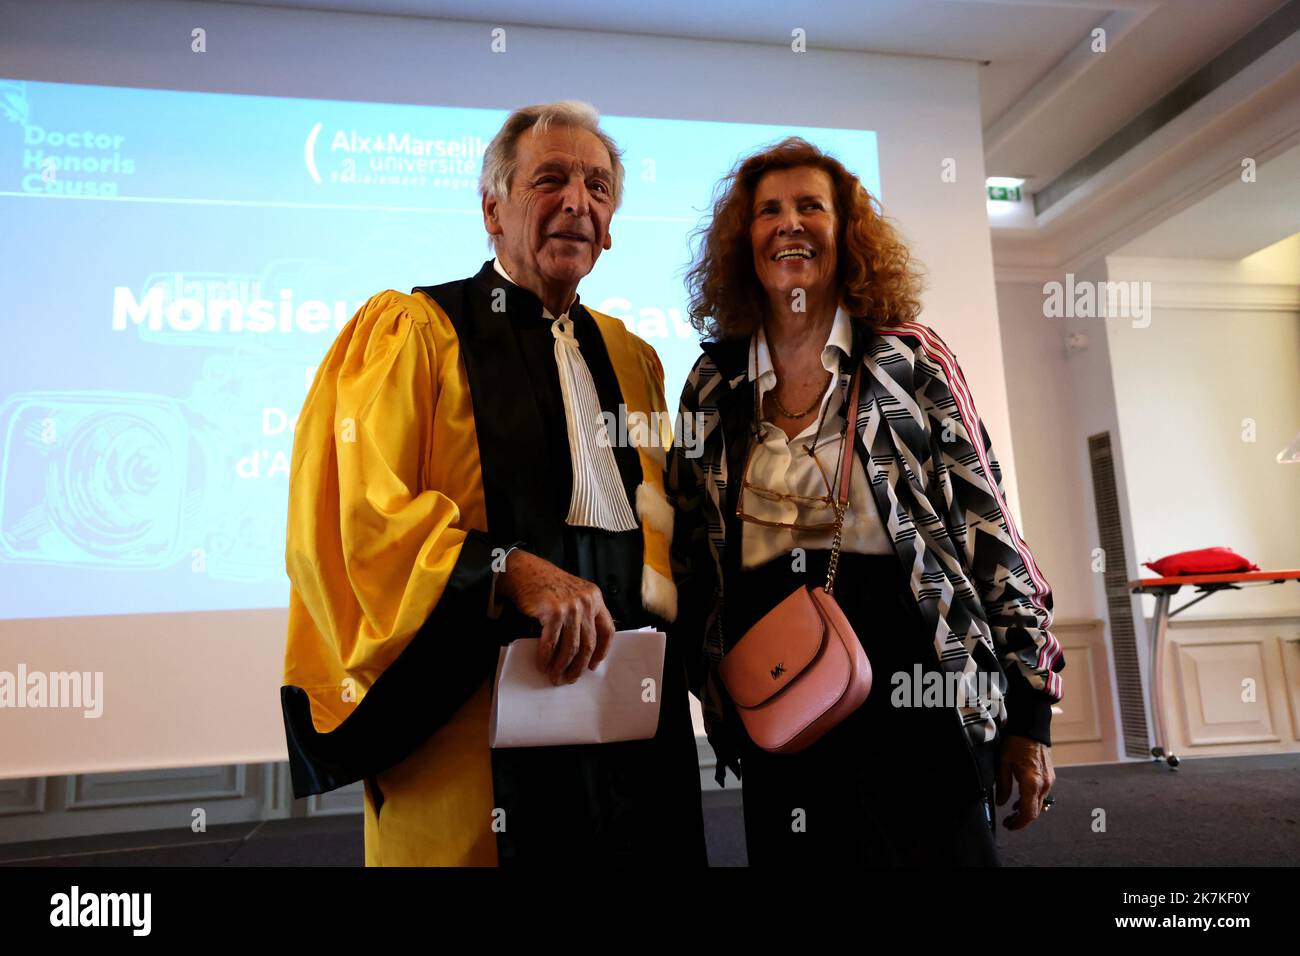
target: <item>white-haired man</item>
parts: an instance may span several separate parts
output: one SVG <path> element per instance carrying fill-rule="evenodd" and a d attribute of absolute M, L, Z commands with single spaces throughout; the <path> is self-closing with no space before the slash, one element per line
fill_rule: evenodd
<path fill-rule="evenodd" d="M 613 447 L 598 434 L 602 415 L 664 412 L 663 371 L 653 349 L 614 319 L 581 306 L 576 287 L 611 243 L 609 226 L 624 184 L 619 151 L 587 105 L 570 101 L 513 111 L 485 154 L 480 186 L 484 224 L 497 253 L 472 279 L 373 296 L 341 332 L 319 369 L 298 421 L 292 461 L 286 563 L 292 585 L 283 705 L 295 794 L 302 797 L 364 779 L 367 865 L 616 862 L 705 864 L 697 759 L 682 662 L 670 638 L 660 693 L 660 723 L 653 739 L 600 745 L 489 750 L 487 721 L 498 647 L 519 636 L 541 635 L 538 665 L 557 683 L 579 680 L 605 656 L 613 631 L 668 623 L 677 611 L 668 552 L 672 518 L 663 490 L 664 447 Z"/>

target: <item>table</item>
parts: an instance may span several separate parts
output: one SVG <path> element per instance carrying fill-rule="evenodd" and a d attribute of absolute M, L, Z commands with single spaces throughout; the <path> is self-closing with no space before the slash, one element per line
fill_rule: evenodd
<path fill-rule="evenodd" d="M 1183 611 L 1214 593 L 1224 590 L 1240 590 L 1243 583 L 1280 584 L 1288 580 L 1300 580 L 1300 570 L 1281 570 L 1181 575 L 1168 577 L 1142 579 L 1128 582 L 1128 587 L 1134 593 L 1155 595 L 1156 602 L 1153 620 L 1155 635 L 1151 643 L 1151 665 L 1149 669 L 1149 701 L 1154 727 L 1154 745 L 1151 749 L 1152 757 L 1157 760 L 1164 759 L 1171 769 L 1176 769 L 1180 760 L 1174 753 L 1166 753 L 1164 745 L 1167 741 L 1164 728 L 1164 716 L 1161 698 L 1163 650 L 1170 618 Z M 1173 611 L 1169 609 L 1171 597 L 1183 587 L 1195 585 L 1200 595 Z"/>

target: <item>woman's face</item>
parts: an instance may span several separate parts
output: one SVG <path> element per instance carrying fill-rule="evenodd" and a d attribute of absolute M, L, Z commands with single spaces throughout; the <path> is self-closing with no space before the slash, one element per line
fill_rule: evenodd
<path fill-rule="evenodd" d="M 750 235 L 756 274 L 769 296 L 794 298 L 797 290 L 803 290 L 803 298 L 822 298 L 835 288 L 837 254 L 836 245 L 837 219 L 834 206 L 832 181 L 827 173 L 817 167 L 797 167 L 765 173 L 755 189 Z"/>

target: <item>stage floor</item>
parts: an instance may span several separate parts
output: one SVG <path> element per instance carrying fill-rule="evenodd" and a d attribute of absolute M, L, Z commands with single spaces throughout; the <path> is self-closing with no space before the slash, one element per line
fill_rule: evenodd
<path fill-rule="evenodd" d="M 1019 834 L 999 828 L 998 843 L 1004 865 L 1215 866 L 1294 866 L 1300 859 L 1300 753 L 1235 757 L 1187 758 L 1176 773 L 1158 762 L 1065 767 L 1058 770 L 1055 805 L 1047 816 Z M 207 834 L 178 839 L 175 829 L 0 846 L 0 865 L 83 866 L 359 866 L 364 862 L 360 815 L 284 820 L 212 827 Z M 745 866 L 742 816 L 737 790 L 707 793 L 705 810 L 710 859 L 714 866 Z M 1094 830 L 1098 810 L 1104 811 L 1105 832 Z M 999 813 L 1010 814 L 1010 801 Z"/>

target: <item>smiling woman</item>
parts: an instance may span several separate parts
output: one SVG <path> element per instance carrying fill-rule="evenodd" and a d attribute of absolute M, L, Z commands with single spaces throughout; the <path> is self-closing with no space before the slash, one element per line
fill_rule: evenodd
<path fill-rule="evenodd" d="M 746 841 L 750 865 L 997 864 L 992 805 L 1009 797 L 1012 775 L 1021 789 L 1013 830 L 1027 825 L 1051 802 L 1050 705 L 1060 699 L 1061 648 L 1049 631 L 1051 592 L 1006 512 L 998 465 L 955 357 L 934 330 L 919 322 L 919 282 L 906 248 L 863 185 L 842 164 L 802 139 L 788 138 L 743 160 L 723 183 L 690 276 L 692 324 L 711 335 L 682 392 L 681 416 L 702 415 L 703 452 L 694 462 L 674 449 L 666 485 L 678 518 L 671 538 L 680 610 L 674 628 L 688 651 L 721 783 L 728 768 L 742 776 Z M 900 678 L 918 683 L 953 684 L 965 692 L 911 706 L 889 698 Z M 837 677 L 825 676 L 838 651 L 844 659 Z"/>
<path fill-rule="evenodd" d="M 834 187 L 829 175 L 823 170 L 807 166 L 770 171 L 756 183 L 750 236 L 754 267 L 759 283 L 782 303 L 814 315 L 833 313 L 836 306 L 837 224 L 834 201 Z M 816 388 L 817 395 L 824 389 L 825 381 Z M 803 417 L 786 414 L 793 419 Z M 819 370 L 815 378 L 822 379 Z"/>
<path fill-rule="evenodd" d="M 877 201 L 841 163 L 802 138 L 790 137 L 740 162 L 720 184 L 709 222 L 694 234 L 699 247 L 688 277 L 691 322 L 698 330 L 716 339 L 748 336 L 768 305 L 765 278 L 779 281 L 784 290 L 809 289 L 809 282 L 834 276 L 850 314 L 867 317 L 877 329 L 914 319 L 919 313 L 920 274 L 892 223 L 882 215 Z M 812 253 L 784 268 L 791 270 L 785 279 L 767 265 L 781 249 L 805 247 Z M 796 215 L 803 230 L 797 239 L 782 230 L 782 214 Z"/>

